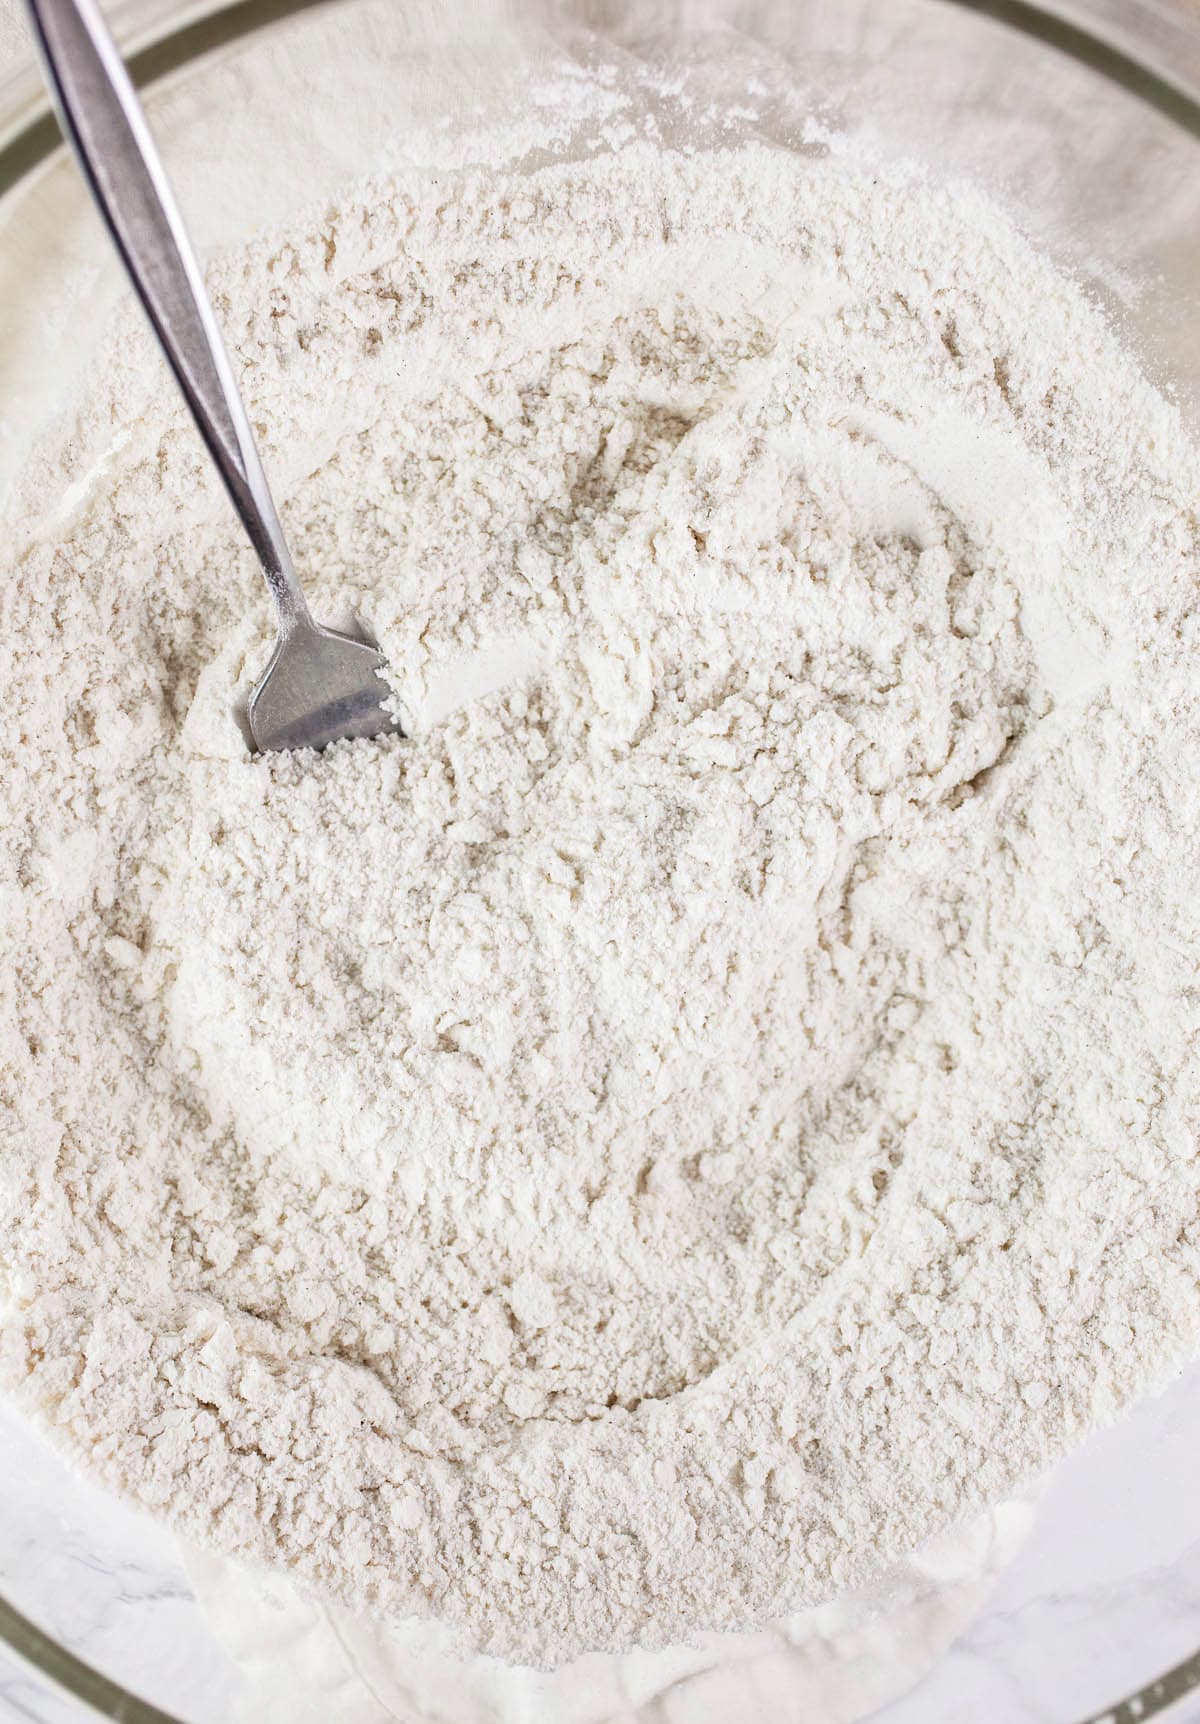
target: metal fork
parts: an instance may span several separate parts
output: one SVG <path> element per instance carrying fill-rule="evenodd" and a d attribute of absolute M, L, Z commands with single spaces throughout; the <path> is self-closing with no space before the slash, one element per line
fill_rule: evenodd
<path fill-rule="evenodd" d="M 51 90 L 84 176 L 256 554 L 276 606 L 279 632 L 274 652 L 248 703 L 249 729 L 257 750 L 319 749 L 340 738 L 364 738 L 400 728 L 383 704 L 391 691 L 383 675 L 386 665 L 378 647 L 314 622 L 300 587 L 198 264 L 131 81 L 93 0 L 26 0 Z"/>

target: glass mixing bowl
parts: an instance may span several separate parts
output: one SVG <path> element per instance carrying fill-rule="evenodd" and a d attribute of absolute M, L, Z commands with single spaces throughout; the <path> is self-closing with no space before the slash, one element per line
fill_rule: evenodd
<path fill-rule="evenodd" d="M 819 111 L 823 124 L 985 183 L 1016 213 L 1024 228 L 1102 298 L 1151 373 L 1200 427 L 1200 0 L 1061 0 L 1041 8 L 1014 0 L 840 0 L 566 0 L 556 5 L 527 3 L 501 54 L 537 53 L 548 37 L 597 32 L 633 56 L 676 58 L 707 31 L 693 59 L 726 95 L 765 71 L 803 97 L 762 127 L 783 142 L 795 137 L 798 112 Z M 405 144 L 404 159 L 435 161 L 438 121 L 466 104 L 481 117 L 497 91 L 496 42 L 472 4 L 437 6 L 404 0 L 112 0 L 108 15 L 130 60 L 201 254 L 230 245 L 395 158 L 397 115 L 421 129 L 422 145 Z M 881 1715 L 902 1724 L 968 1717 L 989 1724 L 1037 1718 L 1076 1724 L 1087 1713 L 1125 1724 L 1179 1703 L 1200 1719 L 1200 1562 L 1193 1456 L 1200 1451 L 1200 1377 L 1194 1369 L 1167 1397 L 1100 1437 L 1050 1481 L 1039 1531 L 965 1648 L 952 1692 L 934 1685 Z M 10 1413 L 0 1410 L 0 1717 L 78 1718 L 81 1702 L 128 1724 L 215 1724 L 232 1716 L 239 1676 L 214 1635 L 173 1537 L 74 1473 Z M 12 0 L 0 0 L 0 507 L 34 435 L 62 409 L 125 286 L 55 128 Z M 1029 1688 L 988 1680 L 1062 1583 L 1069 1606 L 1053 1618 L 1054 1672 Z M 1086 1621 L 1069 1607 L 1115 1527 L 1125 1541 L 1125 1582 L 1090 1593 Z"/>

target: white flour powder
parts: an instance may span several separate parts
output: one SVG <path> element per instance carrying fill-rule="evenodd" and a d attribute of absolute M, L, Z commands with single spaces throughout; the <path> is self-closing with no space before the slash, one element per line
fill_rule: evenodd
<path fill-rule="evenodd" d="M 375 183 L 305 232 L 266 241 L 217 272 L 218 302 L 316 614 L 366 617 L 385 646 L 414 735 L 312 757 L 250 759 L 229 704 L 266 662 L 271 625 L 261 587 L 146 336 L 125 331 L 70 431 L 34 465 L 6 538 L 3 598 L 3 1151 L 0 1185 L 4 1381 L 95 1471 L 220 1550 L 280 1564 L 358 1608 L 437 1614 L 472 1645 L 541 1662 L 765 1618 L 830 1595 L 1002 1492 L 1162 1373 L 1200 1334 L 1196 920 L 1200 894 L 1197 456 L 1091 308 L 985 204 L 892 175 L 754 146 L 682 156 L 635 144 L 600 162 Z"/>
<path fill-rule="evenodd" d="M 965 1628 L 1026 1535 L 1035 1512 L 1030 1504 L 1009 1502 L 933 1541 L 889 1569 L 880 1582 L 742 1633 L 694 1634 L 685 1645 L 611 1655 L 591 1653 L 548 1672 L 521 1668 L 484 1655 L 465 1658 L 445 1624 L 426 1618 L 393 1623 L 359 1616 L 304 1593 L 279 1573 L 257 1573 L 208 1552 L 190 1554 L 187 1566 L 209 1623 L 246 1682 L 235 1717 L 242 1724 L 493 1724 L 855 1724 L 914 1687 Z"/>

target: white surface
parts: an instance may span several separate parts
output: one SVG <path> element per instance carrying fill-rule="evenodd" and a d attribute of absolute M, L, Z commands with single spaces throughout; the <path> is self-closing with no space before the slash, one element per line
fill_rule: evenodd
<path fill-rule="evenodd" d="M 910 1697 L 883 1710 L 876 1724 L 1034 1724 L 1068 1724 L 1123 1697 L 1191 1654 L 1200 1643 L 1200 1496 L 1195 1459 L 1200 1450 L 1200 1367 L 1196 1366 L 1159 1398 L 1145 1402 L 1118 1425 L 1095 1435 L 1053 1475 L 1034 1534 L 977 1619 L 940 1666 Z M 1183 1699 L 1161 1716 L 1172 1724 L 1200 1721 L 1200 1694 Z"/>
<path fill-rule="evenodd" d="M 177 1704 L 190 1724 L 225 1724 L 237 1682 L 236 1672 L 221 1653 L 194 1598 L 176 1540 L 163 1525 L 120 1502 L 88 1478 L 73 1472 L 0 1398 L 0 1597 L 113 1680 L 135 1687 L 142 1696 L 165 1709 Z M 4 1648 L 0 1645 L 0 1672 L 7 1670 Z"/>

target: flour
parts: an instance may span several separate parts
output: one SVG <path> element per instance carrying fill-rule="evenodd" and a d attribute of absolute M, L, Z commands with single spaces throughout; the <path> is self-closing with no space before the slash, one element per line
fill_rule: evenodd
<path fill-rule="evenodd" d="M 748 144 L 685 155 L 635 141 L 596 161 L 374 181 L 304 231 L 265 239 L 215 270 L 215 295 L 316 615 L 366 618 L 387 652 L 410 735 L 312 757 L 249 758 L 231 703 L 266 662 L 271 624 L 260 583 L 143 332 L 125 328 L 75 422 L 30 468 L 6 551 L 2 1069 L 7 1117 L 0 1186 L 4 1382 L 89 1467 L 206 1544 L 289 1572 L 355 1608 L 438 1617 L 466 1644 L 539 1664 L 764 1620 L 833 1595 L 1004 1492 L 1164 1373 L 1200 1335 L 1200 1158 L 1197 1153 L 1197 455 L 1091 307 L 982 200 L 905 175 Z"/>
<path fill-rule="evenodd" d="M 207 1552 L 189 1552 L 188 1569 L 209 1624 L 245 1680 L 236 1717 L 257 1724 L 448 1724 L 713 1724 L 720 1719 L 769 1719 L 775 1724 L 855 1724 L 915 1687 L 975 1616 L 988 1592 L 1029 1531 L 1035 1511 L 1030 1503 L 1009 1501 L 892 1566 L 880 1582 L 764 1625 L 754 1632 L 693 1635 L 686 1645 L 614 1655 L 590 1653 L 547 1673 L 481 1655 L 467 1658 L 446 1625 L 430 1619 L 391 1623 L 360 1616 L 307 1595 L 279 1573 L 259 1574 Z"/>

